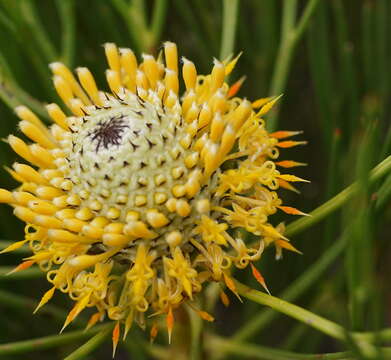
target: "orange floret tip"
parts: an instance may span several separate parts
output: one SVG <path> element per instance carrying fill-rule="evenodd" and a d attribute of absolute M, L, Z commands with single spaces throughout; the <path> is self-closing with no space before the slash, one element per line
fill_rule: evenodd
<path fill-rule="evenodd" d="M 252 272 L 252 273 L 254 277 L 257 281 L 266 291 L 270 296 L 270 292 L 267 286 L 264 278 L 261 274 L 259 270 L 251 263 L 250 264 Z"/>
<path fill-rule="evenodd" d="M 230 98 L 236 95 L 239 91 L 246 78 L 246 76 L 242 76 L 240 79 L 230 86 L 229 90 L 227 95 L 229 99 Z"/>
<path fill-rule="evenodd" d="M 285 160 L 283 161 L 276 162 L 276 165 L 281 166 L 279 167 L 289 168 L 301 166 L 305 166 L 308 164 L 299 162 L 289 160 Z"/>
<path fill-rule="evenodd" d="M 285 141 L 279 142 L 277 144 L 278 147 L 283 148 L 289 148 L 294 147 L 300 145 L 306 145 L 307 143 L 307 141 L 294 141 L 289 140 Z"/>
<path fill-rule="evenodd" d="M 153 343 L 158 334 L 158 327 L 156 322 L 154 322 L 151 327 L 150 334 L 150 343 Z"/>
<path fill-rule="evenodd" d="M 223 291 L 221 291 L 220 294 L 220 299 L 224 306 L 227 307 L 230 305 L 230 301 L 228 295 Z"/>
<path fill-rule="evenodd" d="M 102 313 L 98 312 L 97 312 L 92 315 L 91 316 L 89 319 L 86 327 L 85 330 L 86 331 L 93 327 L 102 317 Z"/>
<path fill-rule="evenodd" d="M 272 133 L 268 136 L 278 139 L 281 139 L 290 137 L 298 135 L 304 133 L 301 131 L 277 131 Z"/>
<path fill-rule="evenodd" d="M 334 131 L 334 135 L 337 139 L 338 138 L 342 135 L 342 132 L 340 128 L 335 128 Z"/>
<path fill-rule="evenodd" d="M 17 272 L 25 270 L 31 267 L 31 266 L 36 262 L 32 260 L 29 260 L 25 261 L 20 264 L 12 270 L 5 275 L 10 275 Z"/>
<path fill-rule="evenodd" d="M 208 312 L 200 310 L 197 310 L 197 314 L 204 320 L 205 320 L 209 322 L 213 322 L 215 320 L 213 316 L 208 313 Z"/>
<path fill-rule="evenodd" d="M 171 344 L 172 330 L 173 332 L 174 323 L 175 321 L 173 313 L 172 308 L 170 307 L 166 316 L 166 323 L 168 334 L 168 340 L 169 344 Z"/>
<path fill-rule="evenodd" d="M 69 313 L 67 317 L 61 330 L 60 331 L 60 335 L 64 330 L 80 313 L 87 305 L 89 301 L 89 296 L 86 296 L 84 297 L 78 301 Z"/>
<path fill-rule="evenodd" d="M 310 216 L 310 215 L 299 210 L 293 207 L 285 206 L 279 206 L 277 207 L 286 213 L 292 215 Z"/>
<path fill-rule="evenodd" d="M 121 323 L 117 322 L 116 323 L 113 330 L 112 335 L 112 345 L 113 349 L 112 354 L 112 358 L 116 357 L 115 356 L 116 350 L 118 345 L 120 334 L 120 324 Z"/>
<path fill-rule="evenodd" d="M 226 285 L 231 292 L 235 294 L 235 296 L 240 300 L 238 301 L 243 302 L 240 296 L 237 291 L 235 284 L 232 278 L 231 278 L 227 275 L 224 272 L 224 281 Z"/>

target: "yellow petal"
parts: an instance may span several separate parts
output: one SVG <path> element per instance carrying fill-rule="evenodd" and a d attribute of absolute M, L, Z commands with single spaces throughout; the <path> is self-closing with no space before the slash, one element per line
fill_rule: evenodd
<path fill-rule="evenodd" d="M 292 245 L 287 241 L 285 240 L 279 239 L 275 241 L 276 245 L 277 245 L 288 250 L 301 254 L 302 254 L 302 252 L 298 250 Z"/>
<path fill-rule="evenodd" d="M 282 93 L 280 96 L 273 98 L 273 100 L 269 101 L 269 102 L 262 106 L 258 113 L 255 115 L 258 117 L 260 117 L 268 113 L 279 99 L 282 97 Z"/>
<path fill-rule="evenodd" d="M 309 183 L 310 181 L 303 179 L 294 175 L 286 174 L 281 174 L 277 176 L 279 178 L 289 182 L 305 182 Z"/>
<path fill-rule="evenodd" d="M 1 254 L 13 251 L 18 249 L 24 245 L 28 240 L 24 240 L 13 243 L 4 249 L 0 251 L 0 255 Z"/>
<path fill-rule="evenodd" d="M 50 300 L 53 296 L 56 288 L 54 287 L 53 287 L 47 291 L 43 296 L 41 299 L 41 300 L 38 305 L 35 309 L 33 313 L 35 314 L 38 310 Z"/>
<path fill-rule="evenodd" d="M 241 51 L 238 55 L 225 66 L 225 76 L 227 76 L 232 72 L 236 65 L 238 61 L 242 54 L 242 52 Z"/>

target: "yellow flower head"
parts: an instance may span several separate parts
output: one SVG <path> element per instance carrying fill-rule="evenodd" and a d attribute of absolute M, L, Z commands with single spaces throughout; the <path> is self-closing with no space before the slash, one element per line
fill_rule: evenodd
<path fill-rule="evenodd" d="M 174 322 L 173 310 L 199 293 L 207 281 L 221 281 L 235 293 L 235 286 L 229 274 L 232 266 L 243 268 L 261 257 L 264 247 L 273 243 L 280 253 L 281 248 L 294 249 L 282 235 L 282 231 L 268 223 L 268 217 L 279 209 L 288 213 L 299 214 L 294 208 L 283 206 L 276 192 L 280 186 L 293 189 L 289 182 L 302 180 L 292 175 L 281 174 L 277 168 L 301 165 L 292 161 L 275 162 L 279 155 L 278 147 L 290 147 L 301 143 L 279 139 L 297 134 L 293 132 L 268 133 L 261 118 L 275 103 L 276 98 L 260 99 L 252 103 L 245 99 L 234 97 L 242 80 L 230 87 L 225 81 L 238 59 L 222 62 L 215 60 L 210 75 L 198 75 L 194 63 L 184 58 L 179 70 L 176 44 L 167 41 L 164 45 L 164 56 L 144 55 L 140 64 L 130 49 L 119 49 L 112 43 L 104 45 L 109 69 L 105 72 L 110 92 L 99 90 L 88 68 L 76 68 L 77 79 L 63 63 L 51 63 L 55 89 L 68 109 L 63 112 L 57 104 L 47 104 L 47 110 L 54 123 L 48 127 L 25 106 L 16 107 L 20 130 L 31 142 L 12 135 L 8 136 L 8 143 L 17 154 L 30 164 L 14 163 L 9 172 L 21 185 L 14 191 L 0 190 L 0 202 L 9 203 L 14 209 L 15 215 L 26 223 L 26 239 L 10 246 L 6 251 L 14 250 L 28 242 L 33 253 L 17 270 L 36 264 L 45 272 L 52 286 L 43 297 L 38 308 L 50 300 L 56 290 L 66 293 L 76 302 L 65 322 L 64 328 L 86 307 L 96 307 L 97 313 L 91 317 L 89 326 L 106 317 L 117 322 L 114 333 L 118 339 L 120 324 L 124 324 L 126 334 L 134 320 L 143 325 L 146 314 L 166 314 L 169 332 Z M 257 236 L 258 244 L 251 248 L 233 232 L 234 227 Z M 203 319 L 211 320 L 210 315 L 198 310 Z M 263 276 L 251 265 L 258 280 Z"/>

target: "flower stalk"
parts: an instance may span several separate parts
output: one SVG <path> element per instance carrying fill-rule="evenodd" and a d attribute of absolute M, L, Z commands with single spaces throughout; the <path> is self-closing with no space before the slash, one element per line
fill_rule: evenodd
<path fill-rule="evenodd" d="M 238 294 L 248 299 L 260 304 L 265 305 L 275 310 L 298 320 L 338 340 L 345 340 L 345 331 L 343 327 L 331 321 L 321 317 L 313 313 L 298 306 L 276 297 L 251 288 L 235 280 L 235 284 Z"/>
<path fill-rule="evenodd" d="M 80 360 L 85 359 L 85 357 L 95 350 L 98 347 L 107 339 L 111 332 L 113 326 L 105 326 L 107 327 L 97 333 L 92 337 L 84 344 L 77 349 L 65 358 L 64 360 Z"/>

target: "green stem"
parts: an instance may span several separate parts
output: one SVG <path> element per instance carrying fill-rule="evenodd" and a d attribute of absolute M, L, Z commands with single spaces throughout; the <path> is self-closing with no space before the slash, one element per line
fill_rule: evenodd
<path fill-rule="evenodd" d="M 282 20 L 281 37 L 282 41 L 286 41 L 290 36 L 292 31 L 293 31 L 295 25 L 297 12 L 297 0 L 284 0 L 283 9 Z"/>
<path fill-rule="evenodd" d="M 16 26 L 14 22 L 8 17 L 7 16 L 6 11 L 0 11 L 0 24 L 4 26 L 13 36 L 17 36 L 18 35 L 17 33 L 18 31 Z"/>
<path fill-rule="evenodd" d="M 59 335 L 55 335 L 49 336 L 28 340 L 9 343 L 3 344 L 0 345 L 0 355 L 15 354 L 52 348 L 58 346 L 85 339 L 96 333 L 104 331 L 113 324 L 106 324 L 104 325 L 96 326 L 91 329 L 87 331 L 81 330 L 70 332 Z"/>
<path fill-rule="evenodd" d="M 364 341 L 381 343 L 382 342 L 387 342 L 391 341 L 391 328 L 385 328 L 387 329 L 382 329 L 378 331 L 372 332 L 360 332 L 354 333 L 354 337 L 358 340 L 362 340 Z"/>
<path fill-rule="evenodd" d="M 96 349 L 99 345 L 103 343 L 111 332 L 113 327 L 114 326 L 106 326 L 108 327 L 98 333 L 77 349 L 65 358 L 64 360 L 81 360 L 85 359 L 86 355 L 88 355 Z"/>
<path fill-rule="evenodd" d="M 338 131 L 335 131 L 332 137 L 331 142 L 329 149 L 328 173 L 327 177 L 326 190 L 326 199 L 329 198 L 336 193 L 339 175 L 338 171 L 333 170 L 338 168 L 338 160 L 340 159 L 341 137 Z M 324 236 L 324 243 L 326 248 L 332 242 L 334 237 L 337 232 L 337 217 L 334 213 L 334 215 L 328 218 L 325 225 Z"/>
<path fill-rule="evenodd" d="M 20 3 L 20 7 L 24 20 L 28 25 L 35 38 L 35 39 L 40 47 L 43 54 L 48 62 L 51 62 L 55 60 L 57 56 L 56 51 L 47 34 L 47 33 L 39 21 L 35 7 L 34 2 L 27 0 L 21 0 Z"/>
<path fill-rule="evenodd" d="M 151 344 L 149 345 L 145 345 L 145 348 L 147 352 L 151 355 L 153 359 L 159 359 L 166 360 L 171 358 L 172 357 L 172 353 L 168 347 L 160 345 L 155 344 Z"/>
<path fill-rule="evenodd" d="M 380 187 L 376 194 L 377 198 L 375 206 L 376 211 L 380 210 L 389 203 L 389 200 L 391 196 L 391 175 L 390 175 L 384 180 L 383 184 Z"/>
<path fill-rule="evenodd" d="M 152 42 L 151 47 L 155 47 L 158 41 L 160 40 L 162 32 L 163 27 L 165 22 L 167 11 L 167 7 L 168 3 L 167 0 L 155 0 L 155 3 L 152 18 L 151 28 L 152 38 Z"/>
<path fill-rule="evenodd" d="M 309 1 L 296 27 L 294 36 L 295 38 L 295 42 L 299 41 L 300 39 L 303 35 L 315 10 L 319 2 L 319 0 L 309 0 Z"/>
<path fill-rule="evenodd" d="M 339 109 L 343 114 L 344 121 L 340 123 L 342 130 L 345 135 L 345 142 L 348 137 L 350 142 L 357 128 L 357 119 L 359 118 L 360 106 L 360 96 L 358 76 L 356 69 L 356 56 L 349 34 L 348 17 L 345 10 L 346 3 L 340 0 L 335 0 L 329 2 L 333 11 L 335 36 L 335 47 L 337 51 L 337 64 L 340 69 L 338 79 L 340 82 L 335 85 L 339 87 L 340 99 Z"/>
<path fill-rule="evenodd" d="M 308 25 L 309 21 L 315 10 L 319 0 L 309 0 L 305 9 L 297 25 L 295 27 L 295 21 L 297 9 L 297 0 L 285 0 L 284 2 L 281 35 L 280 44 L 277 56 L 276 64 L 273 72 L 269 94 L 274 95 L 279 95 L 284 92 L 292 59 L 297 45 Z M 274 131 L 278 124 L 278 109 L 276 109 L 269 117 L 267 121 L 267 127 L 269 131 Z"/>
<path fill-rule="evenodd" d="M 285 87 L 288 75 L 288 73 L 294 49 L 294 29 L 297 10 L 297 0 L 285 0 L 283 4 L 283 9 L 281 29 L 280 42 L 275 67 L 273 72 L 269 94 L 276 94 L 280 95 Z M 277 125 L 277 113 L 275 112 L 270 115 L 267 122 L 267 126 L 270 131 L 274 131 Z"/>
<path fill-rule="evenodd" d="M 125 22 L 128 28 L 129 34 L 132 40 L 136 51 L 139 53 L 148 48 L 149 41 L 147 41 L 148 34 L 148 30 L 145 23 L 144 14 L 140 13 L 139 14 L 140 8 L 134 5 L 130 6 L 123 0 L 112 0 L 111 2 Z"/>
<path fill-rule="evenodd" d="M 146 338 L 144 332 L 140 335 L 138 331 L 133 330 L 132 335 L 127 337 L 123 342 L 122 345 L 126 350 L 130 359 L 145 360 L 149 359 L 147 352 L 149 352 L 150 348 L 156 346 L 156 344 L 152 344 L 146 341 Z M 155 357 L 156 359 L 159 357 Z"/>
<path fill-rule="evenodd" d="M 10 109 L 14 109 L 16 106 L 20 105 L 20 101 L 16 98 L 14 94 L 9 91 L 8 87 L 5 83 L 3 79 L 0 84 L 0 98 Z"/>
<path fill-rule="evenodd" d="M 49 117 L 42 104 L 37 100 L 23 90 L 14 82 L 7 79 L 0 74 L 0 98 L 9 108 L 13 109 L 17 106 L 22 104 L 28 107 L 43 119 L 48 119 Z"/>
<path fill-rule="evenodd" d="M 273 309 L 284 314 L 304 323 L 335 339 L 346 342 L 349 341 L 354 343 L 360 350 L 366 356 L 374 358 L 377 353 L 377 350 L 371 342 L 377 341 L 388 341 L 391 334 L 391 329 L 387 329 L 374 333 L 362 333 L 354 332 L 350 333 L 345 330 L 342 326 L 300 307 L 278 298 L 267 294 L 257 290 L 252 289 L 234 279 L 237 293 L 246 298 L 262 305 L 268 306 Z"/>
<path fill-rule="evenodd" d="M 359 184 L 355 182 L 328 201 L 310 213 L 311 216 L 305 217 L 293 222 L 287 226 L 285 234 L 286 236 L 291 237 L 295 235 L 309 227 L 314 225 L 323 219 L 328 215 L 338 209 L 350 199 L 359 189 Z M 389 156 L 381 162 L 370 172 L 369 183 L 372 184 L 388 173 L 391 169 L 391 156 Z"/>
<path fill-rule="evenodd" d="M 238 17 L 239 0 L 223 0 L 223 9 L 222 32 L 222 37 L 220 53 L 220 59 L 223 60 L 232 54 L 234 50 L 235 37 Z"/>
<path fill-rule="evenodd" d="M 202 39 L 208 39 L 209 44 L 211 49 L 213 49 L 213 54 L 215 53 L 215 49 L 219 49 L 221 45 L 221 35 L 216 29 L 215 19 L 215 15 L 214 8 L 213 10 L 207 1 L 203 0 L 192 0 L 192 6 L 195 16 L 200 24 L 200 27 L 202 31 Z M 220 5 L 218 1 L 215 1 L 216 4 Z M 249 48 L 245 47 L 247 50 Z"/>
<path fill-rule="evenodd" d="M 355 353 L 351 351 L 333 353 L 311 354 L 303 354 L 286 351 L 253 344 L 232 342 L 223 338 L 215 336 L 208 336 L 208 347 L 212 353 L 218 349 L 222 352 L 240 356 L 240 358 L 248 357 L 253 359 L 272 360 L 305 360 L 307 359 L 312 360 L 316 359 L 329 360 L 352 360 L 356 358 Z M 391 354 L 391 347 L 380 349 L 382 354 L 390 356 Z"/>
<path fill-rule="evenodd" d="M 278 298 L 256 290 L 252 289 L 245 285 L 235 280 L 236 289 L 239 295 L 260 304 L 268 306 L 273 309 L 300 321 L 338 340 L 345 340 L 345 331 L 343 327 L 331 321 L 321 317 L 313 313 L 298 306 Z"/>
<path fill-rule="evenodd" d="M 277 296 L 288 301 L 294 301 L 302 294 L 313 284 L 317 281 L 324 272 L 335 260 L 342 252 L 347 243 L 347 237 L 345 233 L 331 246 L 325 251 L 321 258 L 316 261 L 311 267 L 296 280 L 284 291 Z M 239 342 L 248 339 L 258 331 L 263 328 L 275 318 L 279 314 L 271 309 L 265 309 L 256 314 L 249 320 L 237 331 L 233 337 L 234 340 Z"/>
<path fill-rule="evenodd" d="M 141 38 L 141 50 L 150 52 L 152 50 L 153 42 L 152 34 L 147 24 L 147 20 L 146 7 L 145 0 L 132 0 L 129 10 L 129 13 L 132 24 L 128 24 L 133 27 L 134 35 Z"/>
<path fill-rule="evenodd" d="M 136 9 L 141 18 L 142 23 L 143 22 L 145 28 L 146 26 L 146 9 L 145 0 L 132 0 L 131 2 L 131 6 L 135 8 L 133 9 Z"/>
<path fill-rule="evenodd" d="M 75 4 L 74 0 L 56 0 L 56 2 L 61 22 L 62 28 L 62 44 L 61 57 L 64 62 L 67 66 L 72 67 L 74 58 L 75 46 L 75 17 L 74 10 Z"/>
<path fill-rule="evenodd" d="M 199 22 L 194 16 L 192 10 L 188 1 L 178 0 L 173 0 L 176 10 L 180 15 L 180 17 L 184 22 L 183 26 L 194 35 L 197 42 L 196 46 L 200 55 L 200 60 L 205 68 L 210 66 L 210 57 L 205 55 L 214 52 L 210 42 L 208 42 L 203 35 L 203 32 Z"/>
<path fill-rule="evenodd" d="M 187 307 L 188 317 L 189 315 L 190 321 L 191 333 L 190 360 L 199 360 L 201 357 L 201 346 L 200 346 L 203 327 L 203 321 L 194 310 L 189 307 Z"/>

